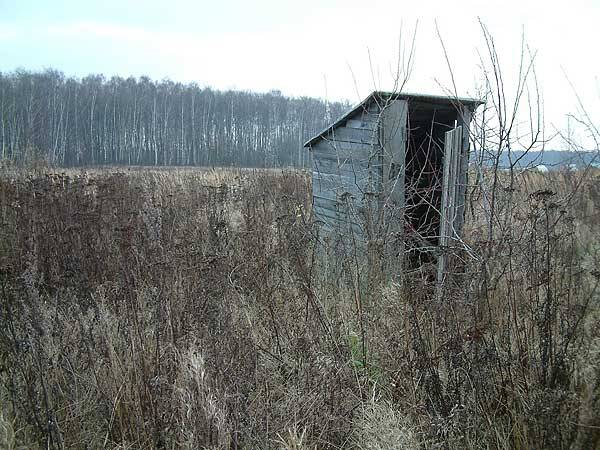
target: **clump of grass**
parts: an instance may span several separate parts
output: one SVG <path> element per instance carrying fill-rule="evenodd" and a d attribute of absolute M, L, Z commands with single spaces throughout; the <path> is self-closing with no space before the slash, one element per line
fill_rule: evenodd
<path fill-rule="evenodd" d="M 357 449 L 366 450 L 383 450 L 392 448 L 413 449 L 420 449 L 424 445 L 418 431 L 407 414 L 400 411 L 389 402 L 372 400 L 363 404 L 361 414 L 354 420 L 353 444 Z"/>

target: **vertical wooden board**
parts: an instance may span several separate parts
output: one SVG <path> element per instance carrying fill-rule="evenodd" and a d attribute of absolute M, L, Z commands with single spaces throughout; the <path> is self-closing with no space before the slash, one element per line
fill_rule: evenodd
<path fill-rule="evenodd" d="M 462 129 L 462 141 L 460 144 L 461 149 L 460 156 L 460 170 L 458 176 L 458 190 L 457 197 L 459 201 L 456 214 L 455 227 L 458 234 L 461 234 L 464 222 L 466 195 L 468 180 L 469 149 L 470 137 L 470 124 L 472 116 L 471 110 L 467 107 L 463 107 L 459 115 L 457 123 Z"/>
<path fill-rule="evenodd" d="M 386 236 L 386 256 L 388 264 L 394 274 L 398 276 L 402 273 L 402 256 L 404 252 L 404 218 L 405 196 L 405 159 L 407 140 L 406 130 L 408 117 L 408 103 L 404 100 L 397 100 L 387 103 L 382 113 L 382 128 L 380 132 L 382 148 L 382 187 L 383 197 L 382 201 L 383 223 L 381 227 Z"/>
<path fill-rule="evenodd" d="M 441 248 L 441 253 L 438 259 L 437 281 L 440 287 L 443 282 L 446 269 L 447 258 L 445 254 L 445 248 L 449 246 L 450 240 L 457 237 L 457 231 L 455 225 L 459 209 L 458 202 L 465 202 L 458 198 L 460 193 L 459 184 L 459 176 L 461 172 L 462 162 L 461 158 L 463 145 L 462 136 L 462 127 L 458 127 L 445 133 L 443 177 L 442 184 L 442 199 L 440 209 L 440 223 L 438 244 Z"/>
<path fill-rule="evenodd" d="M 406 147 L 406 132 L 408 108 L 408 103 L 404 100 L 396 100 L 389 103 L 382 113 L 382 120 L 381 141 L 384 190 L 400 208 L 404 206 L 404 162 Z"/>
<path fill-rule="evenodd" d="M 452 135 L 450 131 L 445 134 L 442 181 L 442 196 L 440 208 L 440 224 L 438 246 L 445 246 L 447 242 L 447 231 L 449 211 L 448 212 L 449 204 L 449 191 L 450 169 L 451 165 L 449 156 L 451 152 L 452 144 L 451 146 Z"/>
<path fill-rule="evenodd" d="M 459 193 L 459 188 L 461 168 L 462 138 L 462 127 L 458 127 L 446 133 L 445 140 L 444 169 L 448 164 L 447 175 L 447 179 L 444 179 L 444 189 L 443 194 L 446 194 L 446 201 L 443 203 L 444 207 L 442 221 L 444 224 L 445 233 L 439 237 L 444 240 L 443 245 L 448 245 L 450 239 L 457 236 L 457 232 L 455 225 L 459 203 L 462 203 L 458 197 Z"/>

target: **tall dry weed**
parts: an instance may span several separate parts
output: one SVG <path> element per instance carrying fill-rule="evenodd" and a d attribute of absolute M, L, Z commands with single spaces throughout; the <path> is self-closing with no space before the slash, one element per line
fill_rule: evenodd
<path fill-rule="evenodd" d="M 426 266 L 388 282 L 381 265 L 364 263 L 355 251 L 338 258 L 310 216 L 310 187 L 306 175 L 296 172 L 228 170 L 106 171 L 51 173 L 10 171 L 0 178 L 0 349 L 2 396 L 11 407 L 2 410 L 2 437 L 8 446 L 58 448 L 504 448 L 594 448 L 599 443 L 598 284 L 597 212 L 600 193 L 597 174 L 525 175 L 498 196 L 497 224 L 491 237 L 487 234 L 484 204 L 474 191 L 468 218 L 464 253 L 459 252 L 441 299 L 435 297 Z"/>

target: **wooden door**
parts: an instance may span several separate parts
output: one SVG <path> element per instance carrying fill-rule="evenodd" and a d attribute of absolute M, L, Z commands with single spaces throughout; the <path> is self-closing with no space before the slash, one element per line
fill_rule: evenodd
<path fill-rule="evenodd" d="M 440 210 L 439 251 L 437 280 L 439 284 L 443 283 L 447 267 L 449 251 L 459 238 L 463 221 L 465 188 L 467 166 L 464 161 L 465 155 L 463 149 L 463 127 L 459 126 L 445 133 L 443 167 L 442 196 Z"/>

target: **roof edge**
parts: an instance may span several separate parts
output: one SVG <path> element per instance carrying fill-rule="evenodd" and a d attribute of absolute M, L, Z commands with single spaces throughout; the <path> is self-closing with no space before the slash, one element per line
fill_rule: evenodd
<path fill-rule="evenodd" d="M 458 104 L 468 106 L 473 110 L 485 102 L 478 99 L 466 97 L 436 95 L 424 94 L 406 93 L 398 92 L 374 91 L 350 110 L 344 114 L 317 134 L 304 143 L 303 147 L 309 147 L 315 142 L 322 138 L 325 134 L 341 125 L 344 121 L 358 110 L 369 104 L 376 98 L 384 100 L 411 99 L 435 101 L 451 104 Z"/>

